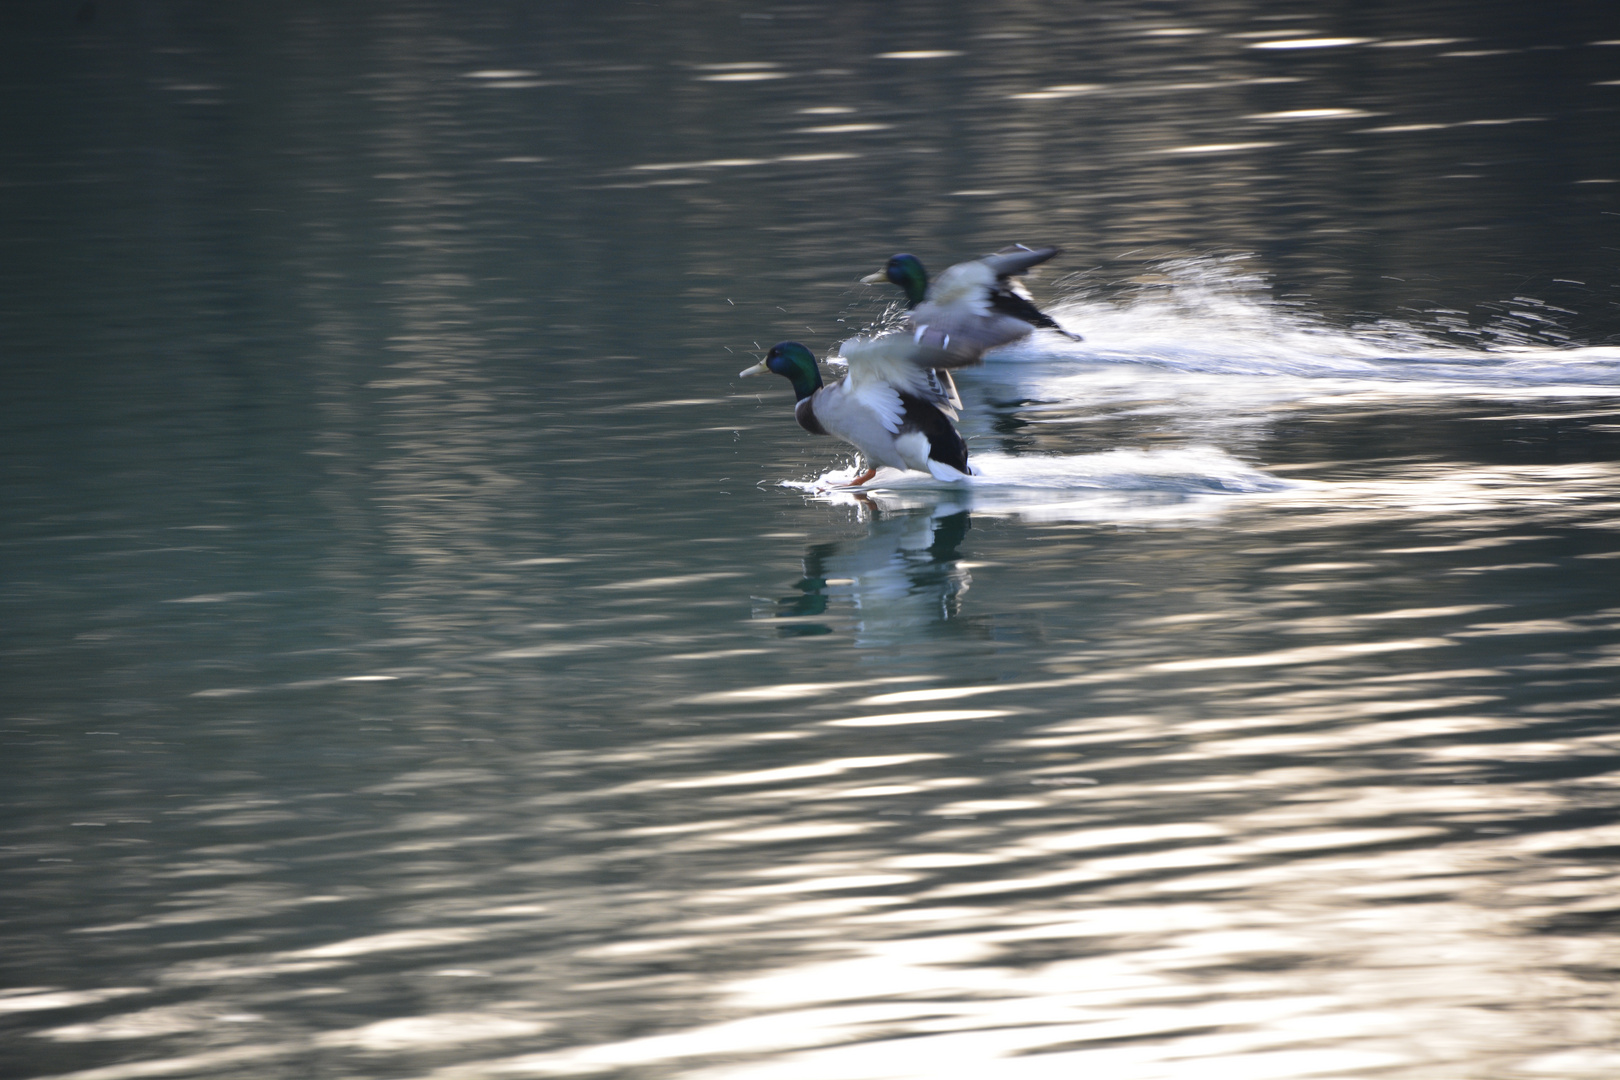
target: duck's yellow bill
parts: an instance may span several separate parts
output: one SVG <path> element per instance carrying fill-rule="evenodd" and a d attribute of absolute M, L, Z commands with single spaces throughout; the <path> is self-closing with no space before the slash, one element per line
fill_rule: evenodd
<path fill-rule="evenodd" d="M 861 283 L 870 284 L 880 284 L 887 281 L 885 270 L 881 269 L 860 279 Z"/>
<path fill-rule="evenodd" d="M 757 364 L 744 370 L 739 373 L 740 377 L 744 377 L 765 374 L 769 373 L 769 369 L 763 360 Z"/>

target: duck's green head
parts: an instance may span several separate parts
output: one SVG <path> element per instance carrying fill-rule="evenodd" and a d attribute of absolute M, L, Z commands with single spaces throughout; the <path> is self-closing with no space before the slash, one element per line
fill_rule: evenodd
<path fill-rule="evenodd" d="M 793 341 L 784 341 L 773 346 L 763 361 L 741 372 L 740 377 L 774 373 L 788 378 L 793 387 L 797 399 L 802 400 L 823 386 L 821 372 L 814 356 L 805 345 Z"/>
<path fill-rule="evenodd" d="M 889 259 L 882 270 L 861 279 L 864 283 L 874 284 L 885 281 L 900 287 L 906 294 L 908 308 L 915 307 L 924 300 L 927 290 L 927 275 L 922 263 L 916 256 L 906 253 L 898 253 Z"/>

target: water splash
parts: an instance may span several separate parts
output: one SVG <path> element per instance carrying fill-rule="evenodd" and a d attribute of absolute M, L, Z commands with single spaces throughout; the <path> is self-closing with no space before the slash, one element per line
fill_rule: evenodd
<path fill-rule="evenodd" d="M 1245 257 L 1180 259 L 1161 263 L 1134 279 L 1124 291 L 1076 296 L 1047 307 L 1056 319 L 1086 335 L 1083 343 L 1073 344 L 1046 333 L 988 356 L 991 365 L 1065 360 L 1140 365 L 1181 372 L 1225 375 L 1347 379 L 1387 387 L 1439 384 L 1451 392 L 1479 389 L 1595 388 L 1609 393 L 1620 389 L 1620 346 L 1570 346 L 1557 318 L 1564 311 L 1532 297 L 1516 297 L 1486 307 L 1500 309 L 1496 318 L 1480 327 L 1469 326 L 1462 312 L 1435 309 L 1427 325 L 1388 319 L 1339 328 L 1296 304 L 1275 299 L 1264 276 L 1245 269 Z M 1455 340 L 1459 335 L 1476 343 L 1467 346 Z"/>

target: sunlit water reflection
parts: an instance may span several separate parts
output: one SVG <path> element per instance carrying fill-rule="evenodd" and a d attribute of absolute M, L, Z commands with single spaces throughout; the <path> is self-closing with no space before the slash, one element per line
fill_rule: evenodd
<path fill-rule="evenodd" d="M 1434 3 L 1399 12 L 1102 3 L 1056 13 L 994 8 L 456 9 L 415 1 L 373 13 L 261 14 L 244 30 L 188 8 L 104 2 L 1 15 L 11 88 L 31 95 L 4 147 L 4 519 L 0 523 L 0 722 L 6 813 L 0 824 L 0 1072 L 21 1077 L 628 1077 L 1607 1078 L 1620 1071 L 1615 988 L 1620 670 L 1620 355 L 1615 344 L 1617 36 L 1596 17 Z M 827 348 L 892 307 L 855 280 L 899 248 L 942 262 L 1015 240 L 1065 247 L 1035 292 L 1084 342 L 1040 335 L 962 376 L 963 428 L 984 475 L 961 485 L 890 473 L 855 491 L 848 451 L 795 427 L 785 386 L 740 385 L 737 358 L 784 336 Z"/>

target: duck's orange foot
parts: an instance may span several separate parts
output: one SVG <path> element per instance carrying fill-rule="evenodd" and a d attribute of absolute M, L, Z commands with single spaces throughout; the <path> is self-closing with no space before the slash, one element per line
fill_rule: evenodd
<path fill-rule="evenodd" d="M 877 467 L 870 467 L 863 473 L 859 475 L 849 482 L 845 487 L 858 487 L 870 481 L 877 473 Z"/>

